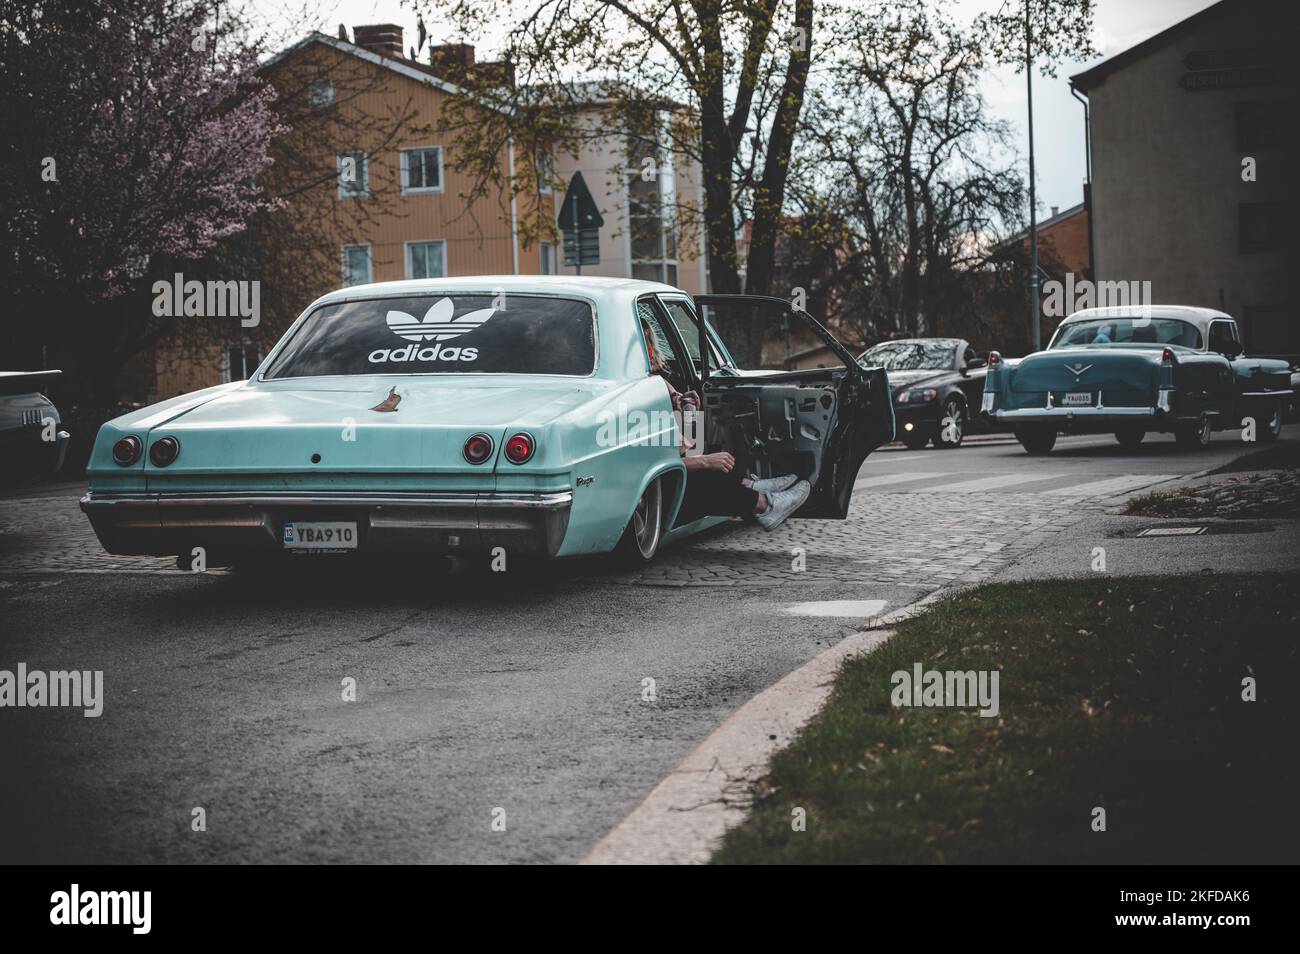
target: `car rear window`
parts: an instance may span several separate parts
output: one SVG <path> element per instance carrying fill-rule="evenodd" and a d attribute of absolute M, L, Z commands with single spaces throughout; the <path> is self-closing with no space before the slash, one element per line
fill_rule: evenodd
<path fill-rule="evenodd" d="M 1201 334 L 1192 324 L 1176 319 L 1129 317 L 1118 317 L 1075 321 L 1061 326 L 1048 348 L 1085 345 L 1124 344 L 1179 345 L 1195 349 L 1201 348 Z"/>
<path fill-rule="evenodd" d="M 298 327 L 265 374 L 268 379 L 314 376 L 401 373 L 427 374 L 479 372 L 586 376 L 595 369 L 594 315 L 588 302 L 549 296 L 454 294 L 362 300 L 323 305 L 311 313 Z"/>
<path fill-rule="evenodd" d="M 932 369 L 952 369 L 955 365 L 955 350 L 960 341 L 956 339 L 920 340 L 888 342 L 877 345 L 860 356 L 859 362 L 868 367 L 880 366 L 893 371 Z"/>

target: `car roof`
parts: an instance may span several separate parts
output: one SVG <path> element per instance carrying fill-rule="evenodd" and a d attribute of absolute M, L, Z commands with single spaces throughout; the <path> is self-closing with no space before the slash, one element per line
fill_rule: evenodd
<path fill-rule="evenodd" d="M 1153 305 L 1146 306 L 1139 305 L 1125 306 L 1112 306 L 1083 309 L 1072 314 L 1062 321 L 1062 325 L 1084 320 L 1104 318 L 1120 318 L 1143 317 L 1183 320 L 1204 333 L 1212 320 L 1234 320 L 1231 316 L 1221 311 L 1204 307 L 1173 305 Z"/>
<path fill-rule="evenodd" d="M 592 276 L 482 275 L 431 279 L 420 279 L 372 283 L 345 287 L 322 296 L 312 306 L 337 301 L 387 297 L 396 295 L 431 294 L 451 292 L 480 292 L 491 293 L 499 290 L 585 296 L 600 295 L 620 291 L 636 294 L 657 293 L 672 293 L 685 294 L 681 289 L 663 283 L 634 279 Z"/>

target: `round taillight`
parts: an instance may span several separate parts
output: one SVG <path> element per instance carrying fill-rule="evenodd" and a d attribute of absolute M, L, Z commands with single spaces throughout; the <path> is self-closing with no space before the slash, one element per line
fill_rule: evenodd
<path fill-rule="evenodd" d="M 480 433 L 472 436 L 466 441 L 463 450 L 463 454 L 466 460 L 473 464 L 482 464 L 492 455 L 493 443 L 490 437 Z"/>
<path fill-rule="evenodd" d="M 165 467 L 171 464 L 177 457 L 179 453 L 179 443 L 175 438 L 165 437 L 156 441 L 151 445 L 149 453 L 150 460 L 153 465 L 159 467 Z"/>
<path fill-rule="evenodd" d="M 141 442 L 136 436 L 125 436 L 117 441 L 113 446 L 112 451 L 113 460 L 120 466 L 128 466 L 139 460 L 142 448 Z"/>
<path fill-rule="evenodd" d="M 1173 352 L 1168 348 L 1164 348 L 1162 355 L 1162 361 L 1167 362 L 1172 362 L 1174 358 Z"/>
<path fill-rule="evenodd" d="M 516 464 L 522 464 L 528 461 L 533 456 L 535 449 L 535 444 L 531 435 L 521 432 L 510 437 L 505 444 L 504 452 L 508 460 Z"/>
<path fill-rule="evenodd" d="M 996 351 L 990 351 L 987 360 L 988 365 L 992 366 L 1001 363 L 1002 359 L 1000 353 Z"/>

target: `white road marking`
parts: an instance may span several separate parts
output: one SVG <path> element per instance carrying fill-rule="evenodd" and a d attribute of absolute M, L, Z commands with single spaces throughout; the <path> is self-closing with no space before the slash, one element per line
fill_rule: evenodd
<path fill-rule="evenodd" d="M 875 477 L 863 478 L 858 479 L 854 485 L 855 489 L 880 487 L 890 484 L 946 477 L 951 475 L 943 472 L 907 472 L 905 473 L 884 474 Z"/>
<path fill-rule="evenodd" d="M 1116 495 L 1141 487 L 1174 479 L 1179 475 L 1147 474 L 1149 475 L 1126 475 L 1109 479 L 1057 488 L 1046 492 L 1055 495 L 1081 497 L 1090 497 L 1104 495 Z"/>
<path fill-rule="evenodd" d="M 925 493 L 973 493 L 1028 483 L 1059 479 L 1059 475 L 1047 475 L 1027 476 L 1023 474 L 1004 474 L 979 479 L 962 481 L 955 483 L 924 488 Z"/>
<path fill-rule="evenodd" d="M 794 615 L 821 617 L 854 618 L 863 618 L 878 615 L 887 604 L 886 600 L 829 600 L 798 603 L 785 608 L 784 612 Z"/>

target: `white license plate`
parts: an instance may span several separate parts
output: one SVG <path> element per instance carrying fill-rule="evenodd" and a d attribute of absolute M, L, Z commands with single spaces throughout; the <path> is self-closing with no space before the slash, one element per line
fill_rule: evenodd
<path fill-rule="evenodd" d="M 1093 396 L 1091 392 L 1070 392 L 1063 395 L 1061 402 L 1063 406 L 1091 406 L 1093 402 Z"/>
<path fill-rule="evenodd" d="M 357 526 L 355 522 L 285 522 L 283 530 L 283 545 L 285 549 L 304 550 L 353 550 L 358 548 Z"/>

